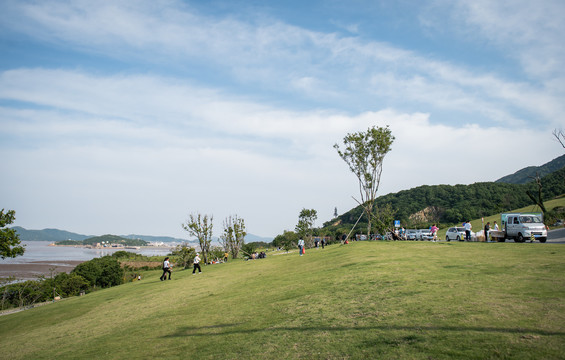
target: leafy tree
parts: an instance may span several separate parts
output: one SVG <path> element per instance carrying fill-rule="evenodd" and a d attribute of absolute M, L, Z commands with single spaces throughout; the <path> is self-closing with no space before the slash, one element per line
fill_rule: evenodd
<path fill-rule="evenodd" d="M 298 223 L 295 228 L 296 232 L 298 233 L 300 237 L 306 238 L 307 246 L 311 247 L 313 243 L 312 239 L 313 231 L 313 227 L 314 223 L 317 218 L 317 211 L 313 209 L 307 209 L 303 208 L 299 215 L 299 219 Z"/>
<path fill-rule="evenodd" d="M 81 276 L 92 286 L 96 286 L 104 288 L 122 284 L 123 282 L 124 270 L 120 265 L 117 259 L 110 256 L 105 256 L 100 258 L 96 258 L 78 265 L 70 272 Z"/>
<path fill-rule="evenodd" d="M 233 259 L 237 258 L 241 249 L 245 242 L 246 231 L 244 219 L 240 218 L 236 215 L 230 216 L 224 220 L 224 232 L 220 238 L 225 251 L 231 253 Z"/>
<path fill-rule="evenodd" d="M 211 244 L 213 232 L 213 216 L 203 215 L 203 216 L 199 213 L 196 215 L 190 214 L 189 218 L 185 224 L 182 224 L 183 229 L 187 231 L 192 236 L 197 237 L 199 241 L 200 249 L 202 253 L 204 263 L 207 264 L 208 262 L 208 256 Z"/>
<path fill-rule="evenodd" d="M 382 171 L 382 167 L 385 155 L 391 150 L 392 143 L 395 139 L 388 126 L 384 127 L 377 127 L 373 126 L 365 132 L 359 132 L 346 135 L 343 140 L 344 149 L 342 151 L 337 143 L 334 146 L 339 155 L 347 164 L 357 178 L 359 183 L 360 199 L 355 199 L 360 206 L 362 206 L 367 218 L 367 235 L 370 236 L 374 214 L 373 209 L 380 182 Z"/>
<path fill-rule="evenodd" d="M 16 258 L 14 257 L 23 255 L 25 250 L 24 246 L 21 246 L 19 237 L 15 230 L 10 228 L 5 228 L 7 225 L 12 224 L 15 219 L 15 210 L 8 210 L 5 214 L 3 208 L 0 212 L 0 256 L 3 260 L 7 257 Z"/>
<path fill-rule="evenodd" d="M 213 260 L 218 259 L 223 259 L 224 257 L 225 250 L 222 247 L 218 246 L 212 246 L 210 250 L 210 259 Z"/>
<path fill-rule="evenodd" d="M 272 243 L 273 246 L 279 248 L 279 247 L 283 248 L 287 252 L 297 246 L 298 239 L 298 235 L 295 232 L 286 230 L 281 234 L 276 236 Z"/>
<path fill-rule="evenodd" d="M 194 259 L 196 255 L 195 249 L 186 245 L 186 244 L 179 245 L 172 251 L 172 255 L 175 256 L 180 266 L 184 269 L 189 268 Z"/>
<path fill-rule="evenodd" d="M 390 230 L 393 222 L 395 213 L 393 208 L 392 208 L 391 204 L 387 204 L 381 207 L 376 206 L 374 219 L 374 226 L 377 233 L 383 235 L 389 230 Z"/>
<path fill-rule="evenodd" d="M 242 246 L 242 252 L 249 257 L 254 253 L 257 247 L 257 244 L 255 243 L 247 243 Z"/>

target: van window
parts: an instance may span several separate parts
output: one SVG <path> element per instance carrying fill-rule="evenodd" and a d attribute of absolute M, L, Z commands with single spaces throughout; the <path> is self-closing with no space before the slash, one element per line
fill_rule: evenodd
<path fill-rule="evenodd" d="M 520 221 L 523 223 L 541 223 L 541 219 L 537 216 L 534 216 L 531 215 L 527 216 L 520 216 Z"/>

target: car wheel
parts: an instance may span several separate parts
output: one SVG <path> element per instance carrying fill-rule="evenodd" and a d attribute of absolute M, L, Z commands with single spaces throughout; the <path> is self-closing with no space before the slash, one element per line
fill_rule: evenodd
<path fill-rule="evenodd" d="M 449 236 L 446 236 L 446 241 L 449 242 L 450 240 Z"/>
<path fill-rule="evenodd" d="M 517 238 L 516 236 L 515 242 L 521 243 L 525 242 L 525 240 L 522 234 L 520 233 L 519 232 Z"/>
<path fill-rule="evenodd" d="M 539 240 L 541 243 L 545 243 L 547 239 L 548 238 L 543 237 L 545 238 L 539 238 Z"/>
<path fill-rule="evenodd" d="M 460 236 L 457 236 L 456 239 L 457 241 L 461 241 L 461 240 Z"/>

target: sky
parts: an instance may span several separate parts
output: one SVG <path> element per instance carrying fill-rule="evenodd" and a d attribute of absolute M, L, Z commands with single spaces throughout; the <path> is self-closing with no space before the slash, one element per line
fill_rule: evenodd
<path fill-rule="evenodd" d="M 530 0 L 266 1 L 222 0 L 200 1 L 162 0 L 95 1 L 5 0 L 0 2 L 0 155 L 3 170 L 0 179 L 0 208 L 16 210 L 16 225 L 29 229 L 55 228 L 90 235 L 133 234 L 190 238 L 180 225 L 192 214 L 208 214 L 214 217 L 214 236 L 220 236 L 226 217 L 236 215 L 245 220 L 248 233 L 271 238 L 295 227 L 302 208 L 317 210 L 316 227 L 357 206 L 358 182 L 333 147 L 348 134 L 389 125 L 395 140 L 383 163 L 380 196 L 423 185 L 464 184 L 496 180 L 525 167 L 542 165 L 565 153 L 551 131 L 563 128 L 565 108 L 565 3 L 561 0 Z"/>

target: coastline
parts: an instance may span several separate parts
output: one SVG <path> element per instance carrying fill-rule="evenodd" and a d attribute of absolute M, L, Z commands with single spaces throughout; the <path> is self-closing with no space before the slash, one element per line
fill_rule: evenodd
<path fill-rule="evenodd" d="M 54 260 L 52 261 L 35 261 L 24 263 L 0 263 L 0 278 L 6 279 L 12 277 L 16 278 L 18 280 L 34 280 L 41 276 L 50 277 L 52 273 L 54 275 L 64 272 L 69 273 L 79 264 L 86 261 L 74 260 Z"/>

